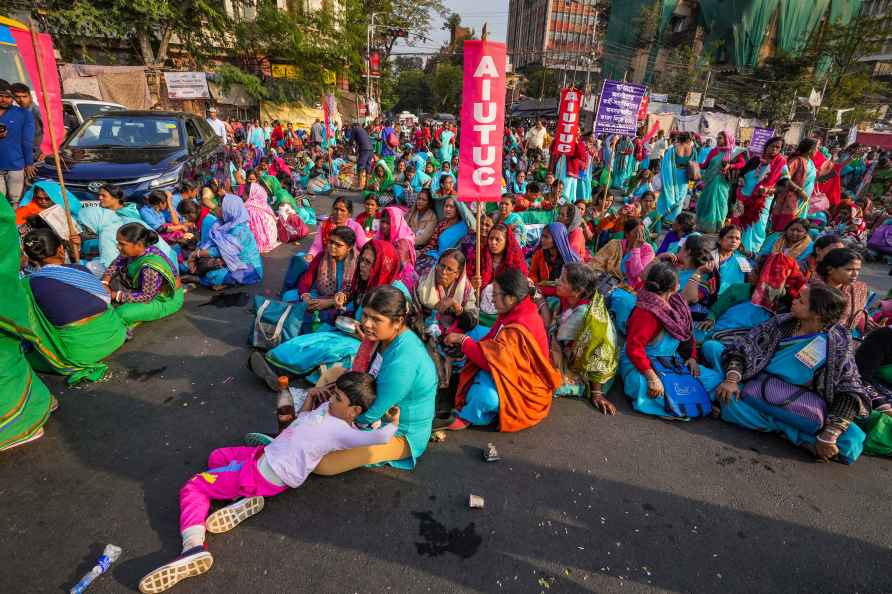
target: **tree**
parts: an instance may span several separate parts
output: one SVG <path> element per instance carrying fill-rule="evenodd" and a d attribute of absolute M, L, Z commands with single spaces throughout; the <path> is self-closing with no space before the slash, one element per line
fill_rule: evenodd
<path fill-rule="evenodd" d="M 345 31 L 332 13 L 324 10 L 310 11 L 281 11 L 274 0 L 260 0 L 257 6 L 256 18 L 249 20 L 240 20 L 233 25 L 233 35 L 236 40 L 233 49 L 244 71 L 257 73 L 261 71 L 260 65 L 264 62 L 294 64 L 297 68 L 296 77 L 288 79 L 268 79 L 263 83 L 273 101 L 317 100 L 329 87 L 323 82 L 327 72 L 336 72 L 355 61 L 360 50 L 349 31 Z"/>
<path fill-rule="evenodd" d="M 842 122 L 847 125 L 874 118 L 874 111 L 883 98 L 889 95 L 889 86 L 872 78 L 869 64 L 861 61 L 863 57 L 881 52 L 892 23 L 892 16 L 871 17 L 863 14 L 847 25 L 828 24 L 817 37 L 811 48 L 810 56 L 817 65 L 816 86 L 823 86 L 825 81 L 828 87 L 817 117 L 820 123 L 828 127 L 836 126 L 836 110 L 854 108 L 845 114 Z"/>
<path fill-rule="evenodd" d="M 419 68 L 410 70 L 401 70 L 398 77 L 397 87 L 398 91 L 398 98 L 392 110 L 411 110 L 427 111 L 433 109 L 433 96 L 431 86 L 425 72 Z"/>
<path fill-rule="evenodd" d="M 808 96 L 813 85 L 812 68 L 812 59 L 807 54 L 796 57 L 781 53 L 768 59 L 764 63 L 752 70 L 727 76 L 712 87 L 711 95 L 717 97 L 733 109 L 745 112 L 767 121 L 770 127 L 789 120 L 791 109 L 799 96 Z"/>
<path fill-rule="evenodd" d="M 430 25 L 437 17 L 446 18 L 448 13 L 443 0 L 349 0 L 361 4 L 365 17 L 360 21 L 364 24 L 369 22 L 371 13 L 376 13 L 376 45 L 384 51 L 384 61 L 388 62 L 397 38 L 390 32 L 397 29 L 404 29 L 407 33 L 406 43 L 411 46 L 420 41 L 430 41 Z"/>
<path fill-rule="evenodd" d="M 539 65 L 529 67 L 525 74 L 526 82 L 524 94 L 528 96 L 537 98 L 556 97 L 560 94 L 561 81 L 560 74 L 556 71 L 547 69 Z"/>
<path fill-rule="evenodd" d="M 230 28 L 231 22 L 218 4 L 199 0 L 47 0 L 41 13 L 45 17 L 49 30 L 70 54 L 85 38 L 102 39 L 110 41 L 124 40 L 130 43 L 144 65 L 159 68 L 167 62 L 172 39 L 175 35 L 197 61 L 217 48 Z M 35 8 L 35 16 L 40 16 Z"/>
<path fill-rule="evenodd" d="M 435 111 L 456 114 L 461 104 L 463 81 L 463 71 L 461 67 L 446 63 L 442 63 L 437 65 L 431 85 L 431 89 L 433 96 L 432 106 Z"/>

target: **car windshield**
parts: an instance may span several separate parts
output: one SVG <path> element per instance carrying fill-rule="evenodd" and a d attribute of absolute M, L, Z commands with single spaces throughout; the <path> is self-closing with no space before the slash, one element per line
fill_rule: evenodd
<path fill-rule="evenodd" d="M 99 104 L 81 103 L 77 106 L 83 119 L 86 119 L 95 115 L 98 113 L 120 111 L 126 110 L 126 107 L 104 104 Z"/>
<path fill-rule="evenodd" d="M 100 115 L 87 120 L 68 141 L 67 147 L 84 149 L 97 148 L 131 148 L 135 149 L 156 148 L 179 148 L 183 146 L 177 121 L 175 118 Z"/>

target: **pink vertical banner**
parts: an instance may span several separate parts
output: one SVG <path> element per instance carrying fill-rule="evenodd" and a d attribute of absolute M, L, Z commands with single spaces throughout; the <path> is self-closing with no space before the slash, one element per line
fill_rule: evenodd
<path fill-rule="evenodd" d="M 10 27 L 9 29 L 16 43 L 17 48 L 23 60 L 31 81 L 31 86 L 36 95 L 36 99 L 46 128 L 50 121 L 56 136 L 57 143 L 61 144 L 65 136 L 61 100 L 61 88 L 51 36 L 45 33 L 37 34 L 47 91 L 51 118 L 48 118 L 44 104 L 37 63 L 30 31 Z M 48 128 L 44 134 L 41 150 L 44 154 L 51 155 L 52 151 L 50 134 Z"/>
<path fill-rule="evenodd" d="M 501 198 L 503 145 L 506 87 L 506 47 L 505 43 L 467 39 L 464 43 L 464 68 L 459 155 L 459 200 L 466 202 L 487 201 L 497 201 Z"/>

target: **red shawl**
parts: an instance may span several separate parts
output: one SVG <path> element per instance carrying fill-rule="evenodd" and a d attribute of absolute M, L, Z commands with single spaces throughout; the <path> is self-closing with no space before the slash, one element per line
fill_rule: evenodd
<path fill-rule="evenodd" d="M 801 288 L 806 282 L 796 260 L 780 252 L 771 254 L 762 265 L 759 275 L 751 300 L 753 304 L 763 307 L 776 313 L 778 306 L 778 300 L 787 293 L 793 297 L 797 297 Z"/>
<path fill-rule="evenodd" d="M 738 198 L 744 206 L 743 212 L 735 223 L 742 229 L 747 229 L 758 221 L 765 206 L 767 191 L 773 189 L 781 177 L 786 163 L 786 158 L 778 153 L 769 164 L 769 170 L 757 184 L 749 197 L 745 196 L 742 191 L 742 185 L 738 190 Z M 762 165 L 766 164 L 763 158 Z"/>
<path fill-rule="evenodd" d="M 527 276 L 528 270 L 523 251 L 513 234 L 512 228 L 508 227 L 506 231 L 506 243 L 505 252 L 498 270 L 493 271 L 493 257 L 488 247 L 481 250 L 481 288 L 488 286 L 496 275 L 507 269 L 517 269 Z M 473 278 L 476 273 L 476 257 L 467 260 L 466 270 L 469 278 Z"/>
<path fill-rule="evenodd" d="M 841 199 L 841 182 L 840 173 L 842 168 L 840 164 L 832 164 L 833 175 L 829 179 L 823 182 L 818 182 L 817 188 L 827 196 L 832 210 L 838 205 Z M 817 151 L 812 158 L 812 160 L 817 170 L 818 177 L 822 177 L 822 170 L 828 160 L 821 151 Z"/>
<path fill-rule="evenodd" d="M 400 259 L 395 247 L 388 241 L 377 239 L 373 239 L 369 241 L 374 251 L 375 257 L 365 289 L 367 290 L 383 285 L 388 285 L 400 277 Z M 361 284 L 358 262 L 357 263 L 351 284 L 351 289 L 356 290 Z"/>

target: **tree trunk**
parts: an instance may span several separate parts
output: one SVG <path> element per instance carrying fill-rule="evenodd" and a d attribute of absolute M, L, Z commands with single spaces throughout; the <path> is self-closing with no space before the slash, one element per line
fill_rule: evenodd
<path fill-rule="evenodd" d="M 159 68 L 163 66 L 167 59 L 169 46 L 173 32 L 172 28 L 166 28 L 162 34 L 162 37 L 159 46 L 156 59 L 156 64 Z"/>
<path fill-rule="evenodd" d="M 155 62 L 155 56 L 151 41 L 151 35 L 149 31 L 145 30 L 137 30 L 137 40 L 140 53 L 142 55 L 143 61 L 146 66 L 154 66 Z"/>

